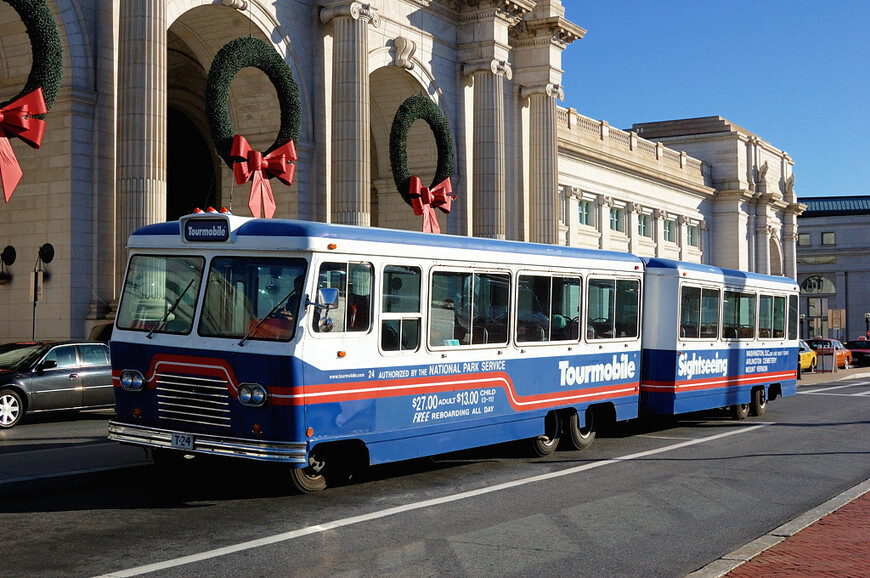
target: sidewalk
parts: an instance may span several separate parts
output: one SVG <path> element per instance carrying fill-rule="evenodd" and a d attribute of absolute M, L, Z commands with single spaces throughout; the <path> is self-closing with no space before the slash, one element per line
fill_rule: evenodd
<path fill-rule="evenodd" d="M 692 578 L 753 578 L 769 576 L 807 577 L 826 576 L 870 576 L 870 478 L 810 511 L 689 575 Z M 870 368 L 858 368 L 836 372 L 804 374 L 798 384 L 798 389 L 832 381 L 870 379 Z"/>

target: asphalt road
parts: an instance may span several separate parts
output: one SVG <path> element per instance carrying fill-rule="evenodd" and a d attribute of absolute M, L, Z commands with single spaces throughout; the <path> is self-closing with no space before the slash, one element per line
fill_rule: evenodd
<path fill-rule="evenodd" d="M 586 452 L 560 451 L 548 459 L 533 459 L 523 444 L 508 444 L 370 469 L 366 480 L 313 495 L 294 495 L 281 467 L 222 460 L 195 460 L 178 471 L 161 472 L 150 466 L 124 470 L 94 478 L 90 485 L 4 499 L 0 504 L 4 540 L 0 541 L 0 567 L 6 576 L 55 576 L 138 575 L 169 576 L 394 576 L 470 575 L 684 576 L 870 477 L 870 378 L 800 387 L 798 396 L 770 402 L 766 416 L 735 422 L 723 412 L 709 412 L 678 420 L 644 420 L 622 425 L 600 436 Z M 70 421 L 50 419 L 26 423 L 1 435 L 1 452 L 30 451 L 72 439 L 101 448 L 106 416 L 84 414 Z"/>

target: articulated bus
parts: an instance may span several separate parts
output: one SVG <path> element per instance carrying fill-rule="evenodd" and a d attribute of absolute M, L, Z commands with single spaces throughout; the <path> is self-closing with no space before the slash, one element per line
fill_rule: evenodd
<path fill-rule="evenodd" d="M 155 462 L 173 462 L 188 454 L 209 454 L 288 463 L 292 483 L 302 492 L 319 491 L 357 465 L 378 464 L 523 439 L 539 457 L 551 454 L 561 440 L 579 450 L 591 445 L 599 422 L 630 420 L 644 413 L 668 414 L 732 406 L 738 419 L 763 412 L 768 399 L 794 394 L 797 364 L 796 285 L 789 280 L 606 251 L 287 220 L 250 219 L 209 211 L 141 229 L 129 238 L 129 260 L 111 343 L 117 417 L 109 425 L 109 439 L 150 448 Z"/>

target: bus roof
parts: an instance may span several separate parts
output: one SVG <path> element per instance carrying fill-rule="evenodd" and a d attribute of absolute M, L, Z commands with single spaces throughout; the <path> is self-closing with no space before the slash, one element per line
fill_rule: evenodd
<path fill-rule="evenodd" d="M 791 287 L 796 287 L 796 283 L 792 278 L 754 273 L 731 269 L 726 269 L 704 264 L 700 264 L 660 258 L 643 258 L 647 271 L 653 273 L 657 270 L 669 270 L 705 276 L 724 277 L 725 282 L 748 282 L 787 285 Z"/>
<path fill-rule="evenodd" d="M 290 239 L 295 238 L 336 240 L 448 249 L 485 251 L 548 257 L 584 259 L 642 266 L 641 258 L 629 253 L 504 240 L 500 240 L 359 226 L 330 224 L 298 220 L 272 219 L 256 219 L 206 213 L 183 217 L 180 221 L 161 223 L 143 227 L 134 232 L 129 241 L 129 248 L 153 248 L 157 246 L 154 237 L 169 237 L 165 245 L 159 242 L 160 246 L 192 246 L 181 237 L 182 224 L 194 219 L 205 222 L 222 219 L 228 222 L 231 230 L 228 238 L 231 243 L 243 244 L 250 248 L 254 245 L 245 242 L 265 237 Z M 225 244 L 227 241 L 199 242 L 195 244 L 212 250 Z"/>

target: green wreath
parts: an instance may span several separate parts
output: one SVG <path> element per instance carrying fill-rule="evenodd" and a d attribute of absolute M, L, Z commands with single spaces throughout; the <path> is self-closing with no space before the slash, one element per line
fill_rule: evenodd
<path fill-rule="evenodd" d="M 437 144 L 437 170 L 430 189 L 452 175 L 454 167 L 453 146 L 451 133 L 448 121 L 438 106 L 430 99 L 421 93 L 408 98 L 399 107 L 394 118 L 390 135 L 390 161 L 395 184 L 404 201 L 408 204 L 412 204 L 409 192 L 410 175 L 407 159 L 407 139 L 409 131 L 414 122 L 419 119 L 425 120 L 431 128 Z"/>
<path fill-rule="evenodd" d="M 264 41 L 251 37 L 243 37 L 232 40 L 220 49 L 213 61 L 209 71 L 205 92 L 205 100 L 207 119 L 211 135 L 218 153 L 230 168 L 233 163 L 230 153 L 235 134 L 229 112 L 228 97 L 231 83 L 236 74 L 244 67 L 256 67 L 267 75 L 276 89 L 280 107 L 281 120 L 279 133 L 274 143 L 263 154 L 267 154 L 290 140 L 299 141 L 301 105 L 297 86 L 290 68 L 274 48 Z"/>
<path fill-rule="evenodd" d="M 41 87 L 47 110 L 51 108 L 56 97 L 63 74 L 63 48 L 55 20 L 44 0 L 4 0 L 16 11 L 24 24 L 30 41 L 32 54 L 32 66 L 25 86 L 16 96 L 8 101 L 0 103 L 1 107 Z"/>

